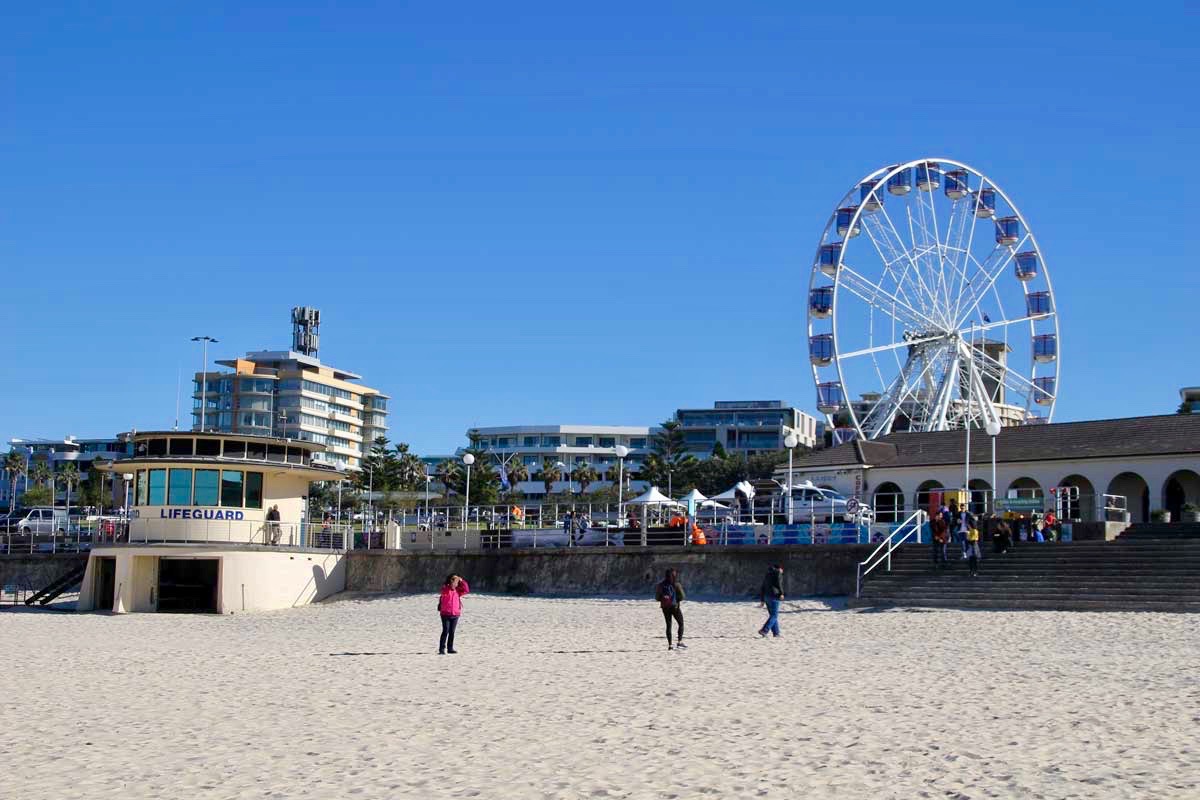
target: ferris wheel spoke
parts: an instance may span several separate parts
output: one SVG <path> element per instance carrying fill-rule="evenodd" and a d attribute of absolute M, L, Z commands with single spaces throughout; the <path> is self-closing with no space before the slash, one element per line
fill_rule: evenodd
<path fill-rule="evenodd" d="M 900 409 L 901 399 L 905 392 L 911 375 L 922 358 L 920 351 L 916 351 L 909 356 L 894 380 L 860 423 L 868 438 L 873 439 L 890 431 L 896 415 Z"/>
<path fill-rule="evenodd" d="M 924 202 L 917 196 L 917 214 L 915 218 L 911 208 L 906 208 L 914 263 L 919 264 L 924 272 L 930 286 L 934 309 L 938 309 L 944 316 L 948 314 L 948 300 L 941 274 L 933 266 L 928 256 L 932 247 L 937 247 L 928 243 L 928 231 L 924 222 Z M 918 229 L 921 233 L 919 242 L 917 233 Z M 923 193 L 918 190 L 918 195 Z"/>
<path fill-rule="evenodd" d="M 975 360 L 994 377 L 998 379 L 1006 388 L 1011 390 L 1023 397 L 1028 396 L 1031 391 L 1039 394 L 1046 393 L 1031 381 L 1010 367 L 994 358 L 982 349 L 975 349 Z"/>
<path fill-rule="evenodd" d="M 902 295 L 905 302 L 912 306 L 916 305 L 905 289 L 905 285 L 915 289 L 911 284 L 905 284 L 904 277 L 907 273 L 907 263 L 903 272 L 897 274 L 896 267 L 901 261 L 908 262 L 908 254 L 904 252 L 897 252 L 893 244 L 884 237 L 880 237 L 876 234 L 886 234 L 879 223 L 872 219 L 875 215 L 869 215 L 863 226 L 866 230 L 869 238 L 876 250 L 883 264 L 884 274 L 892 277 L 896 282 L 897 293 Z M 885 246 L 889 253 L 884 252 Z M 879 232 L 873 229 L 879 227 Z"/>
<path fill-rule="evenodd" d="M 839 272 L 838 286 L 844 286 L 852 293 L 868 304 L 884 312 L 902 316 L 905 320 L 919 329 L 941 329 L 932 319 L 894 295 L 858 273 L 844 262 Z"/>
<path fill-rule="evenodd" d="M 927 431 L 935 430 L 939 431 L 947 429 L 948 414 L 953 391 L 957 384 L 961 357 L 960 349 L 955 347 L 951 353 L 948 365 L 941 377 L 931 403 L 931 412 L 922 430 Z"/>
<path fill-rule="evenodd" d="M 894 242 L 897 250 L 902 254 L 908 263 L 905 267 L 902 276 L 908 275 L 911 266 L 913 277 L 930 303 L 930 308 L 937 308 L 936 296 L 922 278 L 919 268 L 909 249 L 905 247 L 902 237 L 891 218 L 886 207 L 882 207 L 880 213 L 887 222 L 893 238 L 887 238 L 888 241 Z M 882 223 L 879 227 L 883 233 Z"/>
<path fill-rule="evenodd" d="M 895 342 L 889 344 L 870 347 L 845 353 L 839 354 L 840 358 L 849 359 L 867 355 L 896 350 L 902 348 L 909 348 L 936 341 L 944 341 L 947 337 L 943 334 L 938 334 L 940 335 Z"/>
<path fill-rule="evenodd" d="M 997 249 L 1007 251 L 1007 253 L 988 277 L 986 285 L 980 290 L 972 293 L 973 301 L 967 309 L 957 318 L 955 327 L 960 327 L 964 321 L 968 319 L 1015 256 L 1018 251 L 1030 237 L 1027 232 L 1015 247 L 1003 247 Z"/>

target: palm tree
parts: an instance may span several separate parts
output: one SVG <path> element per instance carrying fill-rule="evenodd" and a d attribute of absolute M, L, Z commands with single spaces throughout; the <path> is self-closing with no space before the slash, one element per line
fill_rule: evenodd
<path fill-rule="evenodd" d="M 548 458 L 544 460 L 540 470 L 541 479 L 545 488 L 546 495 L 552 494 L 553 483 L 561 478 L 561 473 L 554 459 Z"/>
<path fill-rule="evenodd" d="M 5 457 L 3 464 L 3 471 L 8 475 L 10 490 L 10 513 L 14 510 L 17 491 L 17 482 L 20 477 L 25 474 L 27 465 L 25 460 L 21 453 L 15 450 L 10 450 Z"/>
<path fill-rule="evenodd" d="M 507 469 L 509 481 L 513 491 L 519 491 L 518 484 L 530 480 L 530 470 L 521 460 L 515 459 Z"/>
<path fill-rule="evenodd" d="M 451 490 L 456 487 L 461 479 L 462 471 L 458 460 L 454 459 L 447 459 L 438 463 L 435 469 L 435 474 L 437 478 L 445 486 L 447 499 Z"/>
<path fill-rule="evenodd" d="M 580 484 L 580 495 L 585 494 L 589 485 L 599 479 L 599 474 L 593 467 L 588 464 L 581 464 L 576 466 L 572 473 L 572 478 Z"/>
<path fill-rule="evenodd" d="M 70 504 L 70 500 L 72 488 L 77 487 L 80 481 L 80 476 L 78 468 L 74 462 L 67 462 L 57 474 L 57 481 L 63 485 L 66 491 L 66 512 L 69 527 Z"/>
<path fill-rule="evenodd" d="M 401 442 L 395 445 L 395 471 L 398 488 L 415 490 L 423 487 L 426 470 L 424 462 L 416 454 L 409 452 L 409 444 Z"/>
<path fill-rule="evenodd" d="M 29 475 L 36 485 L 40 486 L 44 486 L 50 483 L 53 478 L 53 474 L 46 461 L 39 461 L 33 467 Z"/>

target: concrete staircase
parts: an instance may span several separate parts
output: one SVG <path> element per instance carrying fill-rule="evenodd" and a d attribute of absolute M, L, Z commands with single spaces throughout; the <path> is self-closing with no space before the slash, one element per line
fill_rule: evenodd
<path fill-rule="evenodd" d="M 1193 540 L 1200 540 L 1200 523 L 1166 523 L 1149 522 L 1133 524 L 1119 535 L 1118 539 L 1125 542 L 1134 541 L 1157 540 L 1172 542 L 1186 539 Z"/>
<path fill-rule="evenodd" d="M 957 545 L 949 545 L 950 566 L 935 570 L 929 545 L 903 545 L 894 553 L 890 572 L 882 565 L 865 578 L 861 597 L 850 600 L 851 607 L 902 606 L 978 609 L 1007 609 L 1200 612 L 1200 535 L 1172 535 L 1144 536 L 1137 531 L 1147 528 L 1139 524 L 1113 542 L 1026 543 L 1001 556 L 985 549 L 977 577 L 970 577 Z M 1173 531 L 1186 526 L 1169 525 Z"/>

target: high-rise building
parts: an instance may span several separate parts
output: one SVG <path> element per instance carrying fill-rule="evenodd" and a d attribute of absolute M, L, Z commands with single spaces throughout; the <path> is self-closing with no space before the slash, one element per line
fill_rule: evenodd
<path fill-rule="evenodd" d="M 675 417 L 680 423 L 688 450 L 697 456 L 708 457 L 719 442 L 727 453 L 752 454 L 785 449 L 784 440 L 789 433 L 796 434 L 800 446 L 814 448 L 823 435 L 822 426 L 814 417 L 779 400 L 758 400 L 754 401 L 716 401 L 712 409 L 678 409 Z"/>
<path fill-rule="evenodd" d="M 542 465 L 547 461 L 561 463 L 567 468 L 553 487 L 554 491 L 567 491 L 580 487 L 568 478 L 569 473 L 579 467 L 592 467 L 600 477 L 589 486 L 589 492 L 613 485 L 605 476 L 618 461 L 616 447 L 621 446 L 628 449 L 623 465 L 630 475 L 635 474 L 649 453 L 650 438 L 655 429 L 643 426 L 546 425 L 518 425 L 473 428 L 468 431 L 468 437 L 478 448 L 494 458 L 496 466 L 519 463 L 529 471 L 529 479 L 518 484 L 516 488 L 528 495 L 543 494 L 545 488 L 540 476 Z M 635 488 L 641 488 L 641 482 L 635 482 Z"/>
<path fill-rule="evenodd" d="M 319 311 L 301 307 L 293 309 L 294 345 L 304 350 L 248 352 L 243 358 L 216 361 L 225 371 L 196 373 L 193 386 L 193 429 L 266 435 L 324 443 L 328 449 L 320 456 L 326 463 L 357 470 L 375 438 L 387 434 L 387 394 L 358 383 L 362 376 L 322 363 L 317 355 Z M 204 407 L 203 426 L 200 407 Z"/>

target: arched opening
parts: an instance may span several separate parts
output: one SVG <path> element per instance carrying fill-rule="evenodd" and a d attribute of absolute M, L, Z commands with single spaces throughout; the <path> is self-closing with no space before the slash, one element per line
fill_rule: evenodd
<path fill-rule="evenodd" d="M 1163 488 L 1163 508 L 1170 512 L 1172 521 L 1181 521 L 1184 504 L 1200 506 L 1200 475 L 1191 470 L 1183 469 L 1175 472 L 1168 476 Z"/>
<path fill-rule="evenodd" d="M 1149 489 L 1145 480 L 1138 473 L 1128 472 L 1122 472 L 1111 480 L 1107 488 L 1107 494 L 1122 497 L 1123 496 L 1131 523 L 1146 522 L 1149 517 Z"/>
<path fill-rule="evenodd" d="M 1022 477 L 1011 482 L 1006 493 L 1008 498 L 1027 499 L 1044 499 L 1044 493 L 1039 483 L 1034 479 L 1027 477 Z"/>
<path fill-rule="evenodd" d="M 930 507 L 930 494 L 934 492 L 938 492 L 944 489 L 943 485 L 939 482 L 935 480 L 927 480 L 919 485 L 916 491 L 914 499 L 915 504 L 914 508 L 928 511 Z"/>
<path fill-rule="evenodd" d="M 876 521 L 886 523 L 893 523 L 898 522 L 902 519 L 905 508 L 904 496 L 901 488 L 893 482 L 884 482 L 875 489 L 872 502 Z"/>
<path fill-rule="evenodd" d="M 1073 474 L 1060 479 L 1054 491 L 1055 501 L 1055 513 L 1060 519 L 1070 521 L 1094 521 L 1096 505 L 1095 490 L 1090 480 L 1083 475 Z"/>
<path fill-rule="evenodd" d="M 982 479 L 972 479 L 969 484 L 969 511 L 976 516 L 988 514 L 991 509 L 992 487 L 988 482 Z"/>

